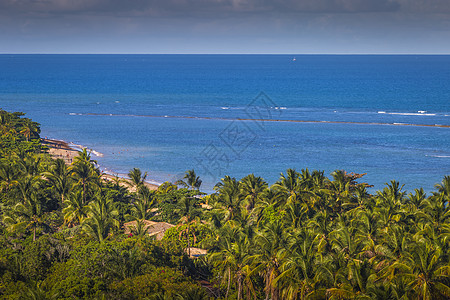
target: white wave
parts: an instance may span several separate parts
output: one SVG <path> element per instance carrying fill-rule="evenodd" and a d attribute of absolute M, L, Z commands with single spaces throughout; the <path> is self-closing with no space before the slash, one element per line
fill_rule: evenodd
<path fill-rule="evenodd" d="M 443 158 L 450 158 L 450 155 L 425 155 L 428 157 Z"/>
<path fill-rule="evenodd" d="M 69 145 L 73 148 L 80 151 L 84 149 L 98 157 L 103 157 L 104 155 L 104 154 L 99 152 L 92 149 L 90 149 L 82 145 L 77 144 L 70 142 Z"/>
<path fill-rule="evenodd" d="M 104 154 L 94 150 L 90 149 L 88 149 L 92 152 L 91 153 L 98 157 L 103 157 L 104 155 Z"/>
<path fill-rule="evenodd" d="M 436 114 L 432 113 L 424 113 L 427 111 L 420 111 L 416 113 L 412 113 L 394 112 L 390 112 L 390 113 L 383 111 L 378 111 L 379 114 L 399 115 L 408 116 L 436 116 Z"/>
<path fill-rule="evenodd" d="M 221 109 L 226 110 L 230 109 L 228 108 L 230 107 L 221 107 Z"/>
<path fill-rule="evenodd" d="M 115 103 L 120 103 L 120 101 L 115 101 Z"/>
<path fill-rule="evenodd" d="M 145 182 L 155 185 L 159 186 L 163 184 L 163 183 L 158 181 L 152 180 L 147 179 L 146 181 L 145 179 Z"/>
<path fill-rule="evenodd" d="M 436 116 L 436 114 L 426 114 L 427 111 L 425 110 L 419 110 L 418 112 L 414 113 L 389 113 L 384 111 L 380 111 L 377 113 L 382 114 L 390 115 L 403 116 Z"/>
<path fill-rule="evenodd" d="M 69 113 L 69 115 L 83 115 L 80 113 Z"/>

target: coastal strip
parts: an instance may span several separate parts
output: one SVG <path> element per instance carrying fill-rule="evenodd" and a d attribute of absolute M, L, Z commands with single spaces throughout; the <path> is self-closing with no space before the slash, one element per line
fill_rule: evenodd
<path fill-rule="evenodd" d="M 41 139 L 42 144 L 46 145 L 49 149 L 48 153 L 55 159 L 63 159 L 66 164 L 70 165 L 78 154 L 79 150 L 78 147 L 82 149 L 86 147 L 78 145 L 75 148 L 65 141 L 45 138 Z M 117 178 L 119 178 L 122 186 L 126 187 L 132 192 L 136 192 L 130 185 L 130 180 L 123 176 L 114 175 L 106 173 L 102 171 L 101 178 L 106 181 L 113 181 Z M 151 190 L 157 190 L 158 185 L 153 183 L 145 182 L 144 184 Z M 89 149 L 93 153 L 99 153 L 93 151 Z"/>
<path fill-rule="evenodd" d="M 74 148 L 70 146 L 67 142 L 59 140 L 44 138 L 46 139 L 42 138 L 41 139 L 42 144 L 46 145 L 49 149 L 48 153 L 54 158 L 58 158 L 64 160 L 66 164 L 70 164 L 72 163 L 74 158 L 78 155 L 79 150 Z"/>
<path fill-rule="evenodd" d="M 269 122 L 279 122 L 302 123 L 314 123 L 337 124 L 342 124 L 365 125 L 373 125 L 396 126 L 408 126 L 423 127 L 446 128 L 450 128 L 450 125 L 434 124 L 425 124 L 403 123 L 394 123 L 372 122 L 363 122 L 341 121 L 326 121 L 312 120 L 272 119 L 245 118 L 233 118 L 211 117 L 200 117 L 188 116 L 152 115 L 144 115 L 114 114 L 92 113 L 80 113 L 78 114 L 70 114 L 72 115 L 95 116 L 103 116 L 126 117 L 135 117 L 158 118 L 163 118 L 186 119 L 208 120 L 241 121 Z"/>

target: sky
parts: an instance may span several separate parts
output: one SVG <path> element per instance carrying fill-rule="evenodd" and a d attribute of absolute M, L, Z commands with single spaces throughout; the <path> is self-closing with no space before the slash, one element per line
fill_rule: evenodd
<path fill-rule="evenodd" d="M 450 54 L 450 0 L 0 0 L 0 53 L 218 53 L 319 54 Z"/>

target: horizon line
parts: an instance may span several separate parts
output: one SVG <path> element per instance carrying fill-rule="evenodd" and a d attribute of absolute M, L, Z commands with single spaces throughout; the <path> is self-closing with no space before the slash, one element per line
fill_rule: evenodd
<path fill-rule="evenodd" d="M 200 53 L 202 52 L 196 53 L 137 53 L 115 52 L 109 53 L 105 52 L 99 53 L 92 53 L 86 52 L 74 53 L 66 52 L 68 53 L 36 52 L 20 52 L 14 53 L 4 52 L 6 53 L 0 52 L 0 55 L 300 55 L 298 56 L 305 55 L 362 55 L 360 56 L 367 55 L 425 55 L 450 55 L 450 53 Z"/>

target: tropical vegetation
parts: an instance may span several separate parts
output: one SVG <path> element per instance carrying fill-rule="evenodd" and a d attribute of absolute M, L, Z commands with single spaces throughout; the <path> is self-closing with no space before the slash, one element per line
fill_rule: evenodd
<path fill-rule="evenodd" d="M 338 299 L 450 299 L 450 176 L 445 176 L 429 195 L 420 188 L 408 193 L 399 182 L 392 180 L 381 190 L 372 193 L 369 184 L 360 182 L 364 175 L 337 170 L 329 178 L 321 171 L 287 169 L 272 186 L 262 178 L 251 174 L 241 179 L 226 176 L 219 181 L 210 196 L 200 192 L 201 180 L 192 169 L 187 171 L 183 180 L 173 183 L 166 182 L 156 190 L 151 190 L 145 181 L 147 174 L 136 168 L 132 169 L 126 182 L 121 179 L 105 180 L 97 164 L 88 151 L 83 149 L 69 166 L 63 160 L 51 158 L 41 141 L 39 125 L 19 114 L 0 111 L 0 296 L 5 299 Z M 166 232 L 160 241 L 149 235 L 145 224 L 149 221 L 166 222 L 176 225 Z M 196 257 L 191 251 L 195 247 L 207 250 L 207 255 Z M 128 222 L 136 222 L 131 231 L 123 225 Z"/>

